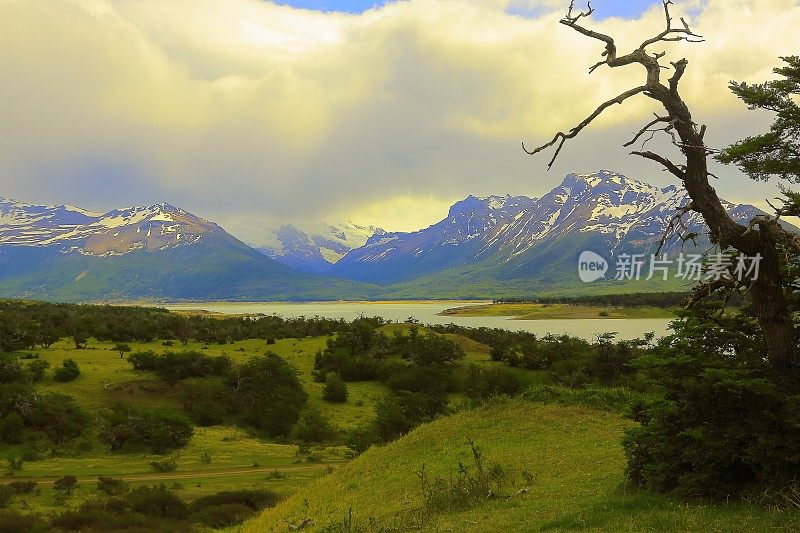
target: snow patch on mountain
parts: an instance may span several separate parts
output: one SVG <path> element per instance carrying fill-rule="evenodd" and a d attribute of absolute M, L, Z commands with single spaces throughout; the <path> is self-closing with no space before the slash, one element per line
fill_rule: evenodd
<path fill-rule="evenodd" d="M 120 255 L 139 250 L 158 250 L 195 243 L 209 232 L 222 231 L 217 225 L 167 203 L 113 210 L 106 213 L 97 213 L 66 205 L 39 205 L 20 202 L 0 197 L 0 245 L 45 247 L 58 246 L 65 252 L 77 252 L 87 255 L 105 256 Z"/>

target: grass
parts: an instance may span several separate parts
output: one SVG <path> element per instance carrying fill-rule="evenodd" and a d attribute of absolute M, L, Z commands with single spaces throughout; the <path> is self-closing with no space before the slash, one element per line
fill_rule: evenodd
<path fill-rule="evenodd" d="M 74 508 L 96 494 L 96 478 L 100 475 L 124 478 L 133 486 L 165 482 L 169 488 L 175 484 L 183 498 L 189 499 L 224 490 L 265 487 L 284 495 L 288 495 L 347 459 L 345 447 L 316 447 L 309 452 L 318 458 L 311 464 L 295 445 L 260 440 L 237 428 L 221 427 L 197 427 L 188 445 L 172 454 L 164 456 L 142 453 L 113 453 L 99 440 L 93 426 L 79 440 L 82 445 L 57 450 L 56 455 L 46 452 L 44 459 L 24 462 L 23 470 L 0 481 L 33 479 L 41 483 L 36 493 L 14 498 L 10 506 L 23 512 L 35 512 L 52 515 L 66 508 Z M 46 379 L 36 385 L 37 391 L 62 393 L 71 396 L 92 418 L 116 401 L 150 407 L 179 406 L 180 384 L 168 385 L 152 373 L 133 370 L 129 362 L 112 349 L 115 343 L 90 340 L 86 349 L 76 349 L 70 340 L 62 339 L 49 348 L 25 351 L 51 363 Z M 322 385 L 312 382 L 310 374 L 317 350 L 325 345 L 326 337 L 315 338 L 278 340 L 273 346 L 257 339 L 219 345 L 191 342 L 185 347 L 176 342 L 174 346 L 163 346 L 161 341 L 128 343 L 133 350 L 176 351 L 187 349 L 198 350 L 210 355 L 227 355 L 238 362 L 271 349 L 296 366 L 310 396 L 309 404 L 320 408 L 337 428 L 349 429 L 373 417 L 374 397 L 383 393 L 382 386 L 372 383 L 349 384 L 350 398 L 347 404 L 332 405 L 322 400 Z M 59 383 L 52 379 L 53 370 L 67 358 L 75 360 L 81 369 L 81 375 L 73 382 Z M 54 479 L 68 474 L 77 476 L 81 483 L 73 495 L 64 500 L 49 485 Z M 149 463 L 166 457 L 177 457 L 177 472 L 165 474 L 153 473 Z M 0 447 L 0 460 L 21 455 L 25 445 Z M 205 452 L 212 456 L 209 464 L 202 459 Z"/>
<path fill-rule="evenodd" d="M 140 405 L 178 407 L 179 388 L 165 383 L 152 373 L 133 370 L 129 362 L 112 349 L 115 343 L 90 340 L 87 348 L 78 350 L 70 340 L 63 339 L 47 349 L 37 349 L 29 352 L 39 354 L 40 359 L 50 362 L 51 368 L 46 379 L 37 385 L 37 390 L 44 392 L 58 392 L 74 397 L 79 404 L 90 413 L 95 413 L 116 401 L 128 402 Z M 315 355 L 319 349 L 324 349 L 327 336 L 301 339 L 281 339 L 271 346 L 261 339 L 253 339 L 222 345 L 191 342 L 184 347 L 177 342 L 171 347 L 163 346 L 160 341 L 129 343 L 133 351 L 150 350 L 160 354 L 166 351 L 197 350 L 209 355 L 228 355 L 235 361 L 244 361 L 249 357 L 270 350 L 283 357 L 297 368 L 309 396 L 309 405 L 318 408 L 330 419 L 333 426 L 347 431 L 372 418 L 375 399 L 384 395 L 388 390 L 377 382 L 348 383 L 349 397 L 347 404 L 329 404 L 322 399 L 323 384 L 314 383 L 311 377 Z M 76 360 L 82 372 L 76 381 L 60 384 L 52 379 L 52 371 L 68 358 Z"/>
<path fill-rule="evenodd" d="M 494 304 L 474 305 L 454 308 L 443 311 L 441 315 L 468 317 L 495 316 L 505 316 L 523 320 L 564 319 L 634 319 L 675 318 L 674 312 L 670 309 L 651 306 L 631 307 L 603 306 L 568 304 L 548 304 L 521 303 L 517 304 Z"/>
<path fill-rule="evenodd" d="M 748 531 L 797 530 L 800 526 L 800 512 L 778 513 L 745 504 L 715 505 L 683 502 L 663 496 L 621 489 L 625 463 L 620 443 L 623 430 L 631 424 L 617 414 L 576 406 L 545 405 L 521 400 L 505 400 L 435 421 L 384 447 L 373 448 L 329 476 L 314 481 L 277 506 L 242 526 L 244 532 L 288 531 L 301 522 L 312 524 L 311 531 L 342 524 L 346 516 L 351 515 L 352 531 L 377 531 L 423 504 L 415 473 L 424 465 L 431 476 L 455 475 L 458 462 L 468 463 L 467 438 L 475 438 L 488 460 L 504 465 L 515 474 L 516 486 L 507 488 L 505 493 L 476 507 L 460 512 L 428 513 L 420 530 L 469 532 L 590 530 L 595 531 Z"/>

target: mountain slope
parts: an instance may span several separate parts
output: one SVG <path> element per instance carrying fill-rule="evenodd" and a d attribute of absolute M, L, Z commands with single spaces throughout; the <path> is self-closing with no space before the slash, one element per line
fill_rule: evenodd
<path fill-rule="evenodd" d="M 570 175 L 557 187 L 539 199 L 520 197 L 469 198 L 454 205 L 446 219 L 431 227 L 412 233 L 391 233 L 370 239 L 365 246 L 349 253 L 330 270 L 332 274 L 349 279 L 391 285 L 389 295 L 407 297 L 428 294 L 432 296 L 491 297 L 503 295 L 571 289 L 581 285 L 577 275 L 578 258 L 582 251 L 591 250 L 611 260 L 623 253 L 653 253 L 672 215 L 689 201 L 685 191 L 674 186 L 659 188 L 606 170 L 594 174 Z M 725 203 L 729 211 L 737 220 L 745 221 L 762 212 L 753 206 Z M 699 214 L 692 214 L 686 220 L 687 231 L 699 234 L 698 246 L 704 246 L 705 227 Z M 681 248 L 689 252 L 699 250 L 691 243 L 682 244 L 673 238 L 666 250 L 676 254 Z M 674 280 L 659 285 L 655 290 L 674 290 L 679 288 Z M 600 287 L 614 283 L 600 282 L 594 287 Z M 442 283 L 449 278 L 450 290 Z"/>
<path fill-rule="evenodd" d="M 373 288 L 345 281 L 325 279 L 300 273 L 267 257 L 236 239 L 216 224 L 168 204 L 117 210 L 99 214 L 65 206 L 38 206 L 4 199 L 0 203 L 0 295 L 4 296 L 73 301 L 146 298 L 165 299 L 230 299 L 234 300 L 364 298 L 375 294 Z"/>

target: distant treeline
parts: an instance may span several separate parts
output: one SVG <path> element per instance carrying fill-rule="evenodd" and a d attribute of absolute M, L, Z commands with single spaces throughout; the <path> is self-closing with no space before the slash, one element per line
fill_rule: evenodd
<path fill-rule="evenodd" d="M 242 317 L 229 316 L 181 315 L 157 308 L 103 305 L 81 305 L 11 300 L 0 300 L 0 353 L 39 346 L 48 347 L 61 338 L 72 338 L 78 348 L 90 337 L 103 341 L 124 342 L 140 341 L 147 342 L 157 339 L 223 344 L 239 340 L 258 338 L 268 340 L 328 335 L 344 330 L 348 326 L 344 320 L 316 317 L 285 318 L 277 316 Z"/>
<path fill-rule="evenodd" d="M 524 298 L 506 298 L 493 300 L 493 303 L 511 304 L 518 303 L 563 304 L 609 306 L 634 307 L 650 306 L 659 307 L 673 307 L 680 306 L 691 294 L 687 292 L 664 292 L 662 293 L 640 293 L 574 296 L 555 296 Z"/>

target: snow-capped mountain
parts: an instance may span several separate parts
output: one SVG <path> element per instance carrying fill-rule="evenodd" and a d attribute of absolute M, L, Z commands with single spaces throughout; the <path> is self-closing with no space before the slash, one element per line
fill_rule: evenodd
<path fill-rule="evenodd" d="M 370 237 L 386 233 L 383 229 L 372 226 L 359 225 L 351 222 L 339 222 L 335 223 L 300 221 L 280 221 L 265 217 L 246 217 L 226 222 L 226 226 L 244 242 L 279 262 L 301 271 L 315 273 L 326 272 L 348 252 L 365 244 Z"/>
<path fill-rule="evenodd" d="M 559 265 L 584 249 L 592 249 L 610 258 L 622 251 L 654 252 L 670 218 L 689 201 L 686 191 L 673 186 L 661 188 L 607 170 L 591 174 L 569 174 L 560 185 L 540 198 L 494 196 L 485 198 L 468 197 L 451 208 L 447 218 L 428 228 L 412 233 L 389 233 L 371 238 L 364 246 L 349 253 L 332 268 L 331 273 L 350 279 L 388 284 L 401 282 L 459 267 L 470 267 L 474 272 L 502 279 L 526 278 Z M 726 203 L 727 210 L 738 220 L 747 220 L 762 212 L 753 206 Z M 702 235 L 705 228 L 698 213 L 686 218 L 688 230 Z M 577 263 L 569 263 L 570 272 Z"/>
<path fill-rule="evenodd" d="M 235 238 L 215 223 L 165 203 L 95 213 L 71 206 L 36 205 L 0 198 L 0 296 L 74 300 L 149 298 L 178 299 L 321 299 L 333 294 L 338 297 L 349 294 L 361 298 L 370 296 L 369 290 L 351 282 L 326 279 L 298 272 L 269 258 Z"/>
<path fill-rule="evenodd" d="M 0 245 L 33 246 L 41 247 L 56 246 L 65 251 L 76 251 L 83 254 L 96 256 L 119 255 L 138 250 L 158 250 L 196 243 L 206 234 L 214 232 L 225 232 L 219 226 L 179 208 L 163 203 L 154 205 L 114 210 L 104 213 L 95 213 L 71 206 L 33 205 L 0 198 Z"/>

